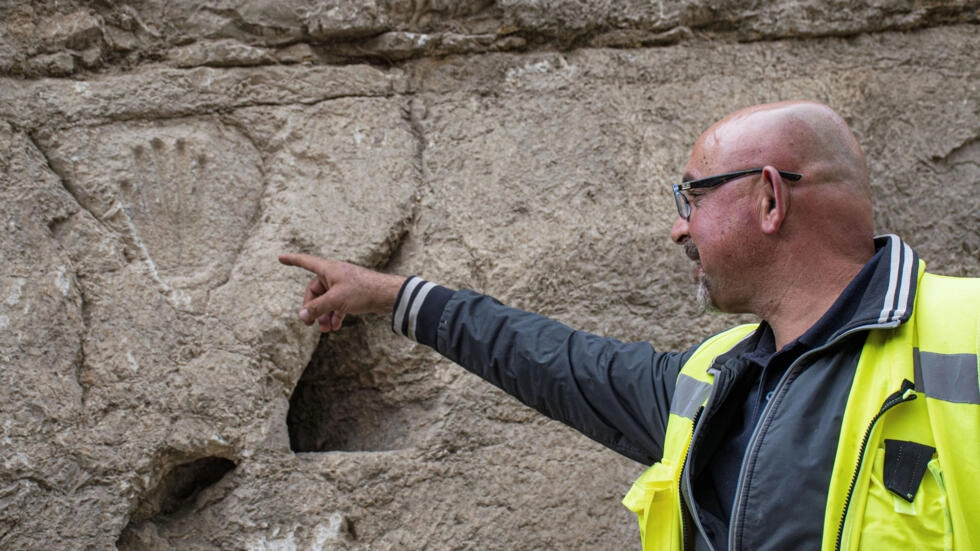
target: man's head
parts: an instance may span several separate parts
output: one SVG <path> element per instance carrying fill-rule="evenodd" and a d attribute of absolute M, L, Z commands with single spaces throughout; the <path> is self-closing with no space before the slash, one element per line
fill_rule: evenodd
<path fill-rule="evenodd" d="M 684 181 L 699 180 L 719 174 L 750 170 L 716 185 L 717 180 L 697 183 L 679 199 L 679 209 L 690 203 L 690 216 L 678 218 L 672 230 L 672 240 L 684 246 L 689 257 L 698 262 L 696 273 L 704 301 L 725 312 L 752 312 L 766 317 L 775 294 L 800 291 L 809 281 L 827 275 L 834 277 L 864 263 L 873 253 L 873 224 L 867 163 L 857 141 L 842 118 L 829 107 L 815 102 L 784 102 L 751 107 L 729 115 L 704 132 L 694 146 L 684 174 Z"/>

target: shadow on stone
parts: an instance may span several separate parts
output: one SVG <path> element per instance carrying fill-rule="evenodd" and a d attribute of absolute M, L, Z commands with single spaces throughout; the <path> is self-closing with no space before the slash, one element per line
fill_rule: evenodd
<path fill-rule="evenodd" d="M 360 451 L 387 451 L 407 448 L 415 444 L 416 423 L 425 416 L 425 404 L 417 402 L 396 403 L 402 401 L 392 395 L 398 393 L 381 387 L 393 383 L 375 369 L 379 360 L 371 349 L 370 327 L 364 320 L 347 317 L 343 331 L 322 335 L 317 348 L 299 380 L 291 398 L 287 421 L 291 451 L 296 452 Z"/>
<path fill-rule="evenodd" d="M 202 458 L 176 466 L 165 475 L 157 486 L 144 499 L 131 516 L 130 522 L 122 532 L 117 542 L 117 548 L 121 550 L 146 548 L 144 528 L 156 524 L 188 514 L 191 510 L 198 495 L 207 488 L 217 483 L 229 472 L 235 469 L 236 465 L 233 461 L 222 457 L 211 456 Z"/>

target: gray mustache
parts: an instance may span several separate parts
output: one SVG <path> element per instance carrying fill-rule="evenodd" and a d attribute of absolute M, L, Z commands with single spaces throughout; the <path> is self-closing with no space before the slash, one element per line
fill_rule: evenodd
<path fill-rule="evenodd" d="M 684 252 L 691 260 L 696 261 L 700 260 L 700 255 L 698 250 L 696 246 L 689 240 L 684 243 Z"/>

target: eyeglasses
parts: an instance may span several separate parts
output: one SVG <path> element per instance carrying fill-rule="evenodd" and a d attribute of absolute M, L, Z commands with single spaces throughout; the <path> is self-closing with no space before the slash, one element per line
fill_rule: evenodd
<path fill-rule="evenodd" d="M 688 220 L 691 213 L 691 206 L 687 197 L 683 192 L 692 189 L 701 189 L 715 187 L 745 176 L 763 172 L 765 168 L 755 168 L 720 174 L 695 180 L 686 181 L 680 184 L 673 184 L 674 197 L 678 212 L 681 218 Z M 783 171 L 778 171 L 781 177 L 790 181 L 797 181 L 802 178 L 802 174 L 798 173 Z"/>

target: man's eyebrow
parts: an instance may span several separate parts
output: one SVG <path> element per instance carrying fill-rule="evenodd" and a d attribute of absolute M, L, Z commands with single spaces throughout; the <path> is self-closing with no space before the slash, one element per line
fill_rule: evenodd
<path fill-rule="evenodd" d="M 682 177 L 682 182 L 687 182 L 692 181 L 696 179 L 693 174 L 689 173 L 690 172 L 685 172 Z"/>

